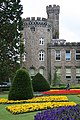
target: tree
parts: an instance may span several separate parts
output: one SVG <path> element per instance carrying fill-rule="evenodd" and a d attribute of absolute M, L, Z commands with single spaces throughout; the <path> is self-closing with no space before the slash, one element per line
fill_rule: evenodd
<path fill-rule="evenodd" d="M 33 78 L 32 83 L 34 92 L 35 91 L 36 92 L 37 91 L 42 92 L 40 91 L 45 91 L 50 90 L 50 86 L 46 79 L 39 73 L 37 73 Z"/>
<path fill-rule="evenodd" d="M 31 80 L 29 75 L 27 71 L 25 70 L 27 69 L 22 69 L 22 68 L 18 70 L 17 71 L 14 77 L 11 88 L 10 89 L 8 97 L 9 100 L 24 100 L 29 99 L 33 97 L 33 90 Z"/>
<path fill-rule="evenodd" d="M 9 79 L 17 68 L 19 68 L 19 63 L 17 61 L 19 60 L 20 52 L 20 45 L 21 35 L 22 25 L 22 23 L 23 25 L 21 16 L 22 14 L 22 8 L 23 10 L 21 3 L 20 5 L 20 0 L 0 0 L 0 81 L 5 81 Z"/>

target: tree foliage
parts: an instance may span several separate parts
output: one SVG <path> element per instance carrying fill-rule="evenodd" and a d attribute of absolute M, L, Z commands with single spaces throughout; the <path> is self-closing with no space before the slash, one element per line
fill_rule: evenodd
<path fill-rule="evenodd" d="M 21 19 L 22 12 L 22 8 L 23 10 L 21 3 L 20 5 L 20 0 L 0 0 L 0 81 L 5 81 L 10 78 L 19 65 L 17 62 L 19 57 L 20 52 L 20 48 L 21 32 L 20 32 L 22 29 L 22 17 Z M 4 77 L 5 76 L 7 77 Z"/>
<path fill-rule="evenodd" d="M 11 88 L 10 89 L 8 97 L 9 100 L 22 100 L 29 99 L 33 97 L 33 90 L 31 80 L 29 75 L 27 71 L 25 70 L 27 69 L 22 69 L 22 68 L 18 70 L 17 71 L 14 77 Z"/>
<path fill-rule="evenodd" d="M 42 92 L 40 91 L 45 91 L 50 90 L 50 86 L 46 79 L 39 73 L 37 73 L 33 78 L 32 83 L 34 92 L 35 91 L 36 92 L 37 91 Z"/>

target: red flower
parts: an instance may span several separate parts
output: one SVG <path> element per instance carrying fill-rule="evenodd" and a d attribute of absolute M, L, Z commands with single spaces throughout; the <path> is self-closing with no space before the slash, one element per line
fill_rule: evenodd
<path fill-rule="evenodd" d="M 43 94 L 80 94 L 80 89 L 71 89 L 69 90 L 52 90 L 44 92 L 41 93 Z"/>

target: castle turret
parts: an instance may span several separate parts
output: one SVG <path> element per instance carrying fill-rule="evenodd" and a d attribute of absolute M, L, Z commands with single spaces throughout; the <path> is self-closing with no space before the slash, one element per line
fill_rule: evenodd
<path fill-rule="evenodd" d="M 33 17 L 29 18 L 29 17 L 25 19 L 23 19 L 23 28 L 24 26 L 23 33 L 23 37 L 25 41 L 25 52 L 26 52 L 24 64 L 23 62 L 22 66 L 27 68 L 29 71 L 32 78 L 36 73 L 40 72 L 47 80 L 48 73 L 47 72 L 47 44 L 51 41 L 52 37 L 52 28 L 46 18 L 36 17 L 38 18 Z"/>
<path fill-rule="evenodd" d="M 59 18 L 60 6 L 58 5 L 52 5 L 54 6 L 50 5 L 46 7 L 47 17 L 48 22 L 50 22 L 52 27 L 52 38 L 54 39 L 59 38 Z"/>

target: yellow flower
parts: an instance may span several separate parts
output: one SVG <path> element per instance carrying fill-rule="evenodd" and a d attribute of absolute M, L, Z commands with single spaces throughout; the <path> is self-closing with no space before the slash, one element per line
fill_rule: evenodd
<path fill-rule="evenodd" d="M 18 114 L 32 111 L 41 110 L 50 108 L 54 108 L 62 106 L 74 106 L 77 104 L 74 102 L 47 102 L 43 103 L 38 103 L 24 104 L 19 105 L 9 106 L 5 108 L 13 114 Z"/>
<path fill-rule="evenodd" d="M 15 100 L 10 100 L 2 98 L 0 99 L 0 103 L 10 103 L 8 104 L 15 103 L 33 103 L 40 102 L 44 102 L 57 101 L 68 101 L 68 98 L 65 96 L 41 96 L 39 97 L 35 97 L 31 99 L 25 100 L 19 100 L 13 101 Z"/>

